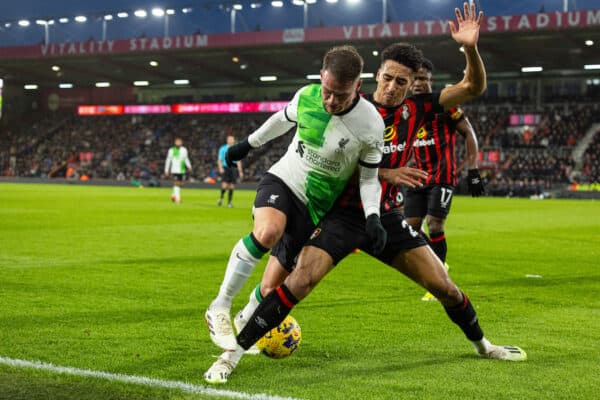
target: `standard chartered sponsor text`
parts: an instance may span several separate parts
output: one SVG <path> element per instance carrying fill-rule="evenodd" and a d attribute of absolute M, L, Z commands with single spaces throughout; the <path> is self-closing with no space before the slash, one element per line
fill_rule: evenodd
<path fill-rule="evenodd" d="M 309 148 L 307 148 L 308 151 L 306 152 L 305 157 L 308 162 L 319 168 L 335 172 L 339 172 L 341 169 L 341 163 L 335 160 L 331 160 L 321 155 L 314 150 Z"/>

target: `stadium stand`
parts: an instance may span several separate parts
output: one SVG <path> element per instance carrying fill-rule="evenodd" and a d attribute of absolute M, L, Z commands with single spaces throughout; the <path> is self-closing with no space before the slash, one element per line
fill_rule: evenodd
<path fill-rule="evenodd" d="M 1 139 L 0 164 L 3 176 L 14 176 L 64 179 L 69 171 L 71 180 L 84 175 L 94 179 L 138 180 L 155 185 L 161 177 L 165 154 L 176 136 L 181 136 L 190 152 L 194 168 L 191 179 L 202 183 L 216 177 L 216 152 L 227 134 L 232 133 L 239 138 L 245 137 L 255 129 L 269 114 L 222 114 L 169 116 L 163 115 L 146 115 L 81 117 L 67 114 L 38 115 L 41 119 L 11 131 Z M 488 182 L 488 194 L 500 196 L 540 196 L 573 183 L 570 178 L 577 161 L 572 156 L 574 147 L 592 123 L 599 121 L 598 104 L 585 104 L 553 103 L 538 109 L 524 106 L 500 105 L 467 107 L 466 111 L 478 135 L 482 152 L 482 171 Z M 244 167 L 248 181 L 257 181 L 274 161 L 278 159 L 286 149 L 290 139 L 288 135 L 251 154 Z M 583 155 L 583 167 L 578 179 L 591 183 L 598 182 L 599 159 L 597 155 L 600 143 L 598 135 Z M 510 126 L 510 115 L 538 114 L 540 123 L 536 126 Z M 496 162 L 486 162 L 484 155 L 495 151 L 499 155 Z M 459 160 L 464 159 L 464 147 L 460 138 L 457 142 Z"/>
<path fill-rule="evenodd" d="M 63 117 L 48 117 L 14 131 L 8 131 L 8 135 L 2 139 L 0 158 L 3 176 L 13 176 L 49 178 L 65 178 L 68 170 L 79 176 L 104 179 L 157 181 L 161 175 L 166 154 L 175 137 L 181 137 L 189 150 L 194 168 L 192 179 L 200 181 L 216 175 L 217 149 L 224 141 L 227 134 L 231 133 L 240 138 L 247 137 L 268 115 L 233 114 L 225 117 L 218 115 L 186 116 L 139 116 L 83 117 L 63 115 Z M 251 180 L 257 180 L 282 153 L 286 146 L 285 137 L 274 143 L 265 155 L 265 150 L 254 152 L 249 159 L 246 171 Z"/>

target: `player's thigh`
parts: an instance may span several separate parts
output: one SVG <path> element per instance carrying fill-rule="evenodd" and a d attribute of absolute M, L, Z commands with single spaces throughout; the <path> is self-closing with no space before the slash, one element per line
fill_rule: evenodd
<path fill-rule="evenodd" d="M 332 259 L 335 266 L 344 258 L 358 248 L 368 248 L 370 243 L 369 239 L 365 231 L 365 218 L 362 210 L 349 208 L 345 210 L 335 209 L 328 213 L 311 235 L 306 245 L 314 246 L 326 252 Z"/>
<path fill-rule="evenodd" d="M 271 256 L 277 258 L 279 265 L 289 273 L 294 269 L 299 253 L 315 229 L 314 225 L 307 210 L 298 210 L 298 212 L 288 216 L 288 221 L 283 234 L 279 240 L 272 249 Z"/>
<path fill-rule="evenodd" d="M 423 236 L 409 224 L 398 210 L 382 214 L 381 221 L 383 226 L 387 233 L 387 238 L 386 245 L 381 253 L 376 255 L 371 254 L 368 247 L 364 250 L 386 264 L 391 265 L 393 261 L 399 253 L 418 247 L 425 246 L 427 243 Z"/>
<path fill-rule="evenodd" d="M 278 242 L 283 234 L 291 216 L 297 208 L 297 204 L 299 201 L 282 181 L 273 175 L 268 174 L 260 181 L 254 203 L 253 215 L 255 219 L 253 233 L 263 246 L 271 248 Z"/>
<path fill-rule="evenodd" d="M 332 256 L 323 249 L 313 246 L 305 246 L 300 253 L 296 267 L 292 273 L 286 278 L 285 283 L 293 295 L 299 300 L 305 298 L 312 290 L 325 276 L 330 271 L 335 267 Z"/>
<path fill-rule="evenodd" d="M 421 189 L 409 189 L 405 191 L 404 200 L 404 214 L 407 219 L 411 218 L 415 218 L 414 222 L 416 223 L 416 218 L 422 219 L 427 213 L 427 204 L 426 200 L 428 191 L 426 187 Z"/>
<path fill-rule="evenodd" d="M 450 186 L 446 186 L 436 185 L 430 190 L 427 199 L 427 214 L 435 217 L 445 219 L 450 211 L 451 206 L 454 193 L 454 187 Z"/>

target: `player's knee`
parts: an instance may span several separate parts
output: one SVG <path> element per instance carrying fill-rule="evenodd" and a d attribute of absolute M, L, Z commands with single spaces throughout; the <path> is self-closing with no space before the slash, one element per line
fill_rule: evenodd
<path fill-rule="evenodd" d="M 309 271 L 303 272 L 304 271 L 299 271 L 291 275 L 285 280 L 286 285 L 298 300 L 305 298 L 312 290 L 318 282 L 311 275 Z"/>
<path fill-rule="evenodd" d="M 275 290 L 277 286 L 275 286 L 272 284 L 268 282 L 261 282 L 260 287 L 260 293 L 263 298 L 265 297 L 274 290 Z"/>
<path fill-rule="evenodd" d="M 447 280 L 444 285 L 440 285 L 440 286 L 430 291 L 442 304 L 447 305 L 454 305 L 459 304 L 462 300 L 462 294 L 459 288 L 451 281 Z"/>
<path fill-rule="evenodd" d="M 254 235 L 260 244 L 264 247 L 270 249 L 274 246 L 281 237 L 282 233 L 282 229 L 275 225 L 265 225 L 260 228 L 255 230 Z"/>
<path fill-rule="evenodd" d="M 445 220 L 440 218 L 431 218 L 427 220 L 428 230 L 431 233 L 443 232 L 444 230 L 444 224 Z"/>

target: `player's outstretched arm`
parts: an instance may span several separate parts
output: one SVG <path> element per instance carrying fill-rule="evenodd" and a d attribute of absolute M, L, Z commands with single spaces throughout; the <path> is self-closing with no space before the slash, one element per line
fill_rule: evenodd
<path fill-rule="evenodd" d="M 466 117 L 456 125 L 456 130 L 465 140 L 465 146 L 467 155 L 466 162 L 468 169 L 474 169 L 478 168 L 478 164 L 477 160 L 478 154 L 478 141 L 476 135 L 472 126 L 469 121 Z"/>
<path fill-rule="evenodd" d="M 455 9 L 456 19 L 456 25 L 452 20 L 448 23 L 454 40 L 463 47 L 466 60 L 465 74 L 463 80 L 442 90 L 440 97 L 440 102 L 446 109 L 463 103 L 479 96 L 486 90 L 486 73 L 485 68 L 477 47 L 481 22 L 483 15 L 482 11 L 477 12 L 474 3 L 469 6 L 465 1 L 463 8 L 463 13 L 457 8 Z"/>
<path fill-rule="evenodd" d="M 252 149 L 257 148 L 270 141 L 286 133 L 297 124 L 287 118 L 285 110 L 280 110 L 267 119 L 260 127 L 244 140 L 228 148 L 225 158 L 226 160 L 226 164 L 230 167 L 234 165 L 236 161 L 243 160 Z"/>

